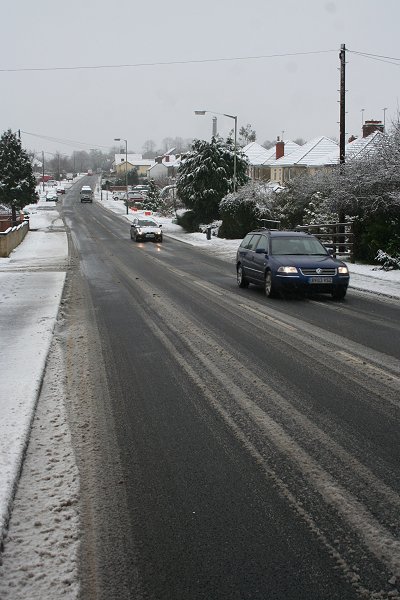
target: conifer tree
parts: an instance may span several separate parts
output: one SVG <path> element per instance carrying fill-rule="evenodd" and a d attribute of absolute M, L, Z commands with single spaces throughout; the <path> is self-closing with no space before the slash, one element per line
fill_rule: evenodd
<path fill-rule="evenodd" d="M 193 142 L 191 151 L 187 153 L 178 170 L 177 191 L 179 197 L 187 208 L 191 209 L 198 219 L 207 223 L 218 217 L 220 201 L 227 193 L 233 191 L 234 153 L 234 147 L 231 139 L 225 141 L 218 136 L 212 138 L 210 142 L 198 139 Z M 241 151 L 237 148 L 236 157 L 236 176 L 237 186 L 243 185 L 247 180 L 246 170 L 247 162 Z"/>
<path fill-rule="evenodd" d="M 32 165 L 27 152 L 22 147 L 20 139 L 10 129 L 3 133 L 0 139 L 0 203 L 10 206 L 14 203 L 17 209 L 21 209 L 26 205 L 36 202 L 35 183 L 35 179 L 33 173 Z"/>
<path fill-rule="evenodd" d="M 153 179 L 149 180 L 149 184 L 145 203 L 148 208 L 154 211 L 158 209 L 160 204 L 160 191 L 158 187 Z"/>

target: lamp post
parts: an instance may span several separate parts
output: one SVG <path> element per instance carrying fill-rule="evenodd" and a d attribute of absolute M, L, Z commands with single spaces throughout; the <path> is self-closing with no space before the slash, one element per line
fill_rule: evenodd
<path fill-rule="evenodd" d="M 364 119 L 363 117 L 365 109 L 361 109 L 362 123 L 362 129 L 364 124 Z"/>
<path fill-rule="evenodd" d="M 237 188 L 237 116 L 232 115 L 224 113 L 220 113 L 215 111 L 203 110 L 195 110 L 195 115 L 203 116 L 208 113 L 225 116 L 234 120 L 234 162 L 233 185 L 233 191 L 236 192 Z"/>
<path fill-rule="evenodd" d="M 124 141 L 125 143 L 125 176 L 126 196 L 126 209 L 127 213 L 125 214 L 128 214 L 128 170 L 127 165 L 128 159 L 127 161 L 128 154 L 127 149 L 128 151 L 128 144 L 126 139 L 120 138 L 114 138 L 114 141 Z"/>

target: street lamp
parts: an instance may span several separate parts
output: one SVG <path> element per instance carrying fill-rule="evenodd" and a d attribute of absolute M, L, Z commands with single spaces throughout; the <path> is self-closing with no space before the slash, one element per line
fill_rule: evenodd
<path fill-rule="evenodd" d="M 363 109 L 365 108 L 361 109 L 362 123 L 362 129 L 364 124 L 364 119 L 363 117 L 365 109 Z"/>
<path fill-rule="evenodd" d="M 207 113 L 215 114 L 224 116 L 230 118 L 234 120 L 234 163 L 233 184 L 233 191 L 236 192 L 237 188 L 237 116 L 230 115 L 225 113 L 220 113 L 215 111 L 203 110 L 195 110 L 195 115 L 203 116 Z"/>
<path fill-rule="evenodd" d="M 125 143 L 125 176 L 126 196 L 126 205 L 127 215 L 128 213 L 128 169 L 127 165 L 128 159 L 128 151 L 127 153 L 128 145 L 127 140 L 122 138 L 114 138 L 114 141 L 124 141 Z"/>

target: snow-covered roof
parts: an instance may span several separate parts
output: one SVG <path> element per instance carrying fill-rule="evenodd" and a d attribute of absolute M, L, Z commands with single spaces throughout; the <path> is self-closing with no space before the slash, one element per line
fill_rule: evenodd
<path fill-rule="evenodd" d="M 164 155 L 164 156 L 161 162 L 156 162 L 152 161 L 153 163 L 148 170 L 150 170 L 161 164 L 167 168 L 172 167 L 177 168 L 180 166 L 181 162 L 181 156 L 177 157 L 174 155 Z M 168 156 L 168 160 L 167 161 L 166 156 Z"/>
<path fill-rule="evenodd" d="M 254 166 L 269 165 L 276 160 L 276 147 L 275 145 L 268 150 L 256 142 L 251 142 L 244 147 L 242 151 L 246 156 L 250 165 Z M 298 144 L 290 140 L 284 140 L 284 147 L 285 157 L 301 147 Z"/>
<path fill-rule="evenodd" d="M 327 155 L 333 152 L 339 146 L 336 142 L 324 136 L 321 136 L 310 141 L 300 147 L 289 155 L 286 154 L 281 158 L 270 163 L 271 166 L 281 167 L 298 165 L 303 166 L 322 166 L 327 163 L 325 161 Z"/>
<path fill-rule="evenodd" d="M 284 140 L 284 156 L 288 156 L 302 147 L 294 141 L 288 140 Z M 267 159 L 261 165 L 271 165 L 276 159 L 276 145 L 274 147 L 268 150 L 269 155 Z"/>
<path fill-rule="evenodd" d="M 114 162 L 115 166 L 125 163 L 126 159 L 128 163 L 134 166 L 150 166 L 154 164 L 154 160 L 150 159 L 143 159 L 142 154 L 129 154 L 126 156 L 125 152 L 120 154 L 115 154 Z"/>
<path fill-rule="evenodd" d="M 368 152 L 373 151 L 376 146 L 381 140 L 383 134 L 379 131 L 375 131 L 365 138 L 358 138 L 353 141 L 345 145 L 345 159 L 354 159 Z M 339 163 L 340 157 L 339 147 L 333 151 L 333 152 L 326 156 L 324 164 L 327 165 L 334 165 Z"/>
<path fill-rule="evenodd" d="M 256 142 L 251 142 L 241 149 L 243 153 L 246 156 L 250 165 L 261 165 L 268 157 L 271 151 L 266 149 Z M 275 153 L 275 148 L 273 148 L 273 152 Z"/>

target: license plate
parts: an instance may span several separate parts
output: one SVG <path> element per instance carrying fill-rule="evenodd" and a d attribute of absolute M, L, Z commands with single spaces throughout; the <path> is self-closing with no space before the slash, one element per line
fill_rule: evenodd
<path fill-rule="evenodd" d="M 331 284 L 332 282 L 332 277 L 310 277 L 309 279 L 309 283 L 314 284 Z"/>
<path fill-rule="evenodd" d="M 155 237 L 155 234 L 153 233 L 148 233 L 147 232 L 146 237 Z"/>

